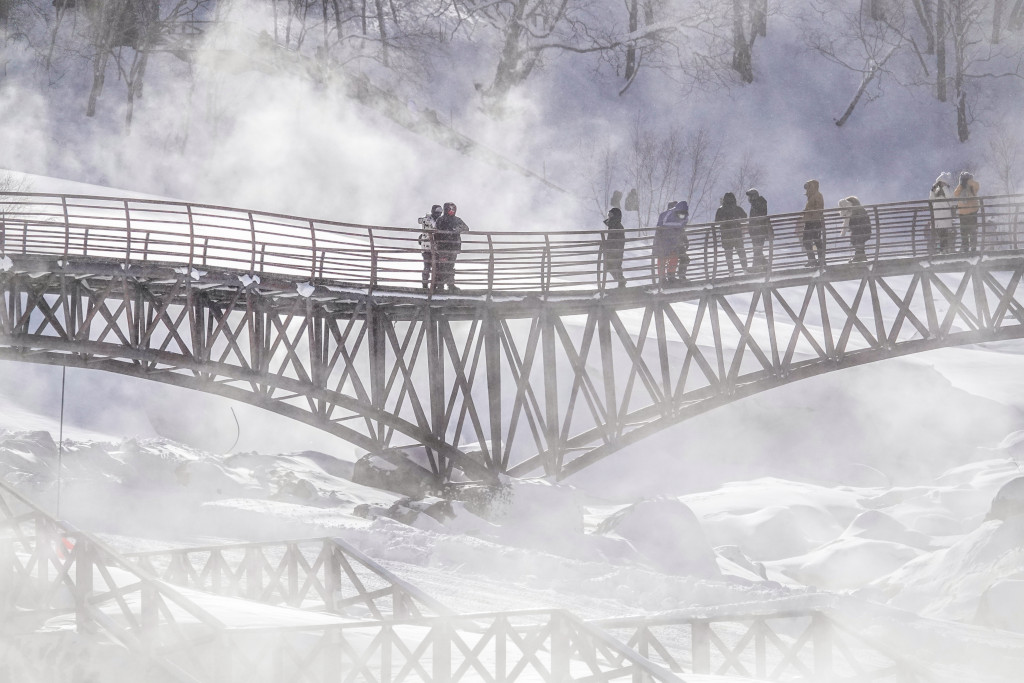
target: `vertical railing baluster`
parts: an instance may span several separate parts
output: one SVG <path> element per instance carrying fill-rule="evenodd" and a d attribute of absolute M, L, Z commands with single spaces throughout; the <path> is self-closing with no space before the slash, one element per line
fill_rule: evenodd
<path fill-rule="evenodd" d="M 132 237 L 131 218 L 128 200 L 124 200 L 123 205 L 125 216 L 126 237 L 125 254 L 125 271 L 127 271 L 130 266 L 131 261 Z"/>
<path fill-rule="evenodd" d="M 912 212 L 911 231 L 911 254 L 915 259 L 917 256 L 917 216 L 918 212 L 916 207 Z"/>
<path fill-rule="evenodd" d="M 980 198 L 978 198 L 979 209 L 977 213 L 978 227 L 978 251 L 984 251 L 987 241 L 988 243 L 987 235 L 988 231 L 987 226 L 986 214 L 984 201 Z"/>
<path fill-rule="evenodd" d="M 64 256 L 65 264 L 69 254 L 70 240 L 70 225 L 69 214 L 66 195 L 62 195 L 61 197 L 64 220 L 65 237 L 64 252 L 63 256 Z"/>
<path fill-rule="evenodd" d="M 186 210 L 188 218 L 189 238 L 189 261 L 188 263 L 189 277 L 191 277 L 191 272 L 194 266 L 195 248 L 195 241 L 194 220 L 191 205 L 186 205 Z"/>
<path fill-rule="evenodd" d="M 375 288 L 377 283 L 377 256 L 374 238 L 374 232 L 372 228 L 368 229 L 370 249 L 371 264 L 370 281 L 369 285 L 371 289 Z"/>
<path fill-rule="evenodd" d="M 311 281 L 316 279 L 317 259 L 317 246 L 316 231 L 314 221 L 310 219 L 309 224 L 311 243 L 311 257 L 312 255 L 310 274 Z M 323 262 L 321 257 L 320 264 L 320 277 L 322 280 L 323 274 Z"/>
<path fill-rule="evenodd" d="M 256 232 L 253 214 L 250 210 L 248 213 L 248 217 L 250 229 L 250 261 L 249 270 L 250 274 L 255 274 L 256 248 Z"/>
<path fill-rule="evenodd" d="M 874 221 L 874 238 L 875 248 L 874 261 L 877 262 L 879 258 L 880 254 L 882 238 L 882 225 L 880 221 L 880 217 L 877 205 L 873 207 Z"/>
<path fill-rule="evenodd" d="M 541 289 L 543 293 L 548 294 L 550 283 L 550 263 L 551 255 L 549 235 L 544 234 L 544 247 L 542 256 L 541 273 Z"/>
<path fill-rule="evenodd" d="M 495 285 L 495 255 L 492 235 L 488 234 L 487 236 L 488 252 L 488 265 L 487 290 L 489 293 L 494 291 Z"/>

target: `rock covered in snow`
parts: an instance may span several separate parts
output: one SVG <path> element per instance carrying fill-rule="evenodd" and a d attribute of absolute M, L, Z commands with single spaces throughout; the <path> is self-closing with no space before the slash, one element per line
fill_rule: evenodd
<path fill-rule="evenodd" d="M 1002 486 L 992 501 L 991 509 L 985 519 L 992 519 L 1005 520 L 1013 516 L 1024 515 L 1024 475 L 1011 480 Z"/>
<path fill-rule="evenodd" d="M 378 453 L 369 453 L 360 458 L 354 465 L 352 473 L 352 482 L 378 488 L 416 498 L 420 498 L 437 490 L 437 482 L 432 472 L 416 462 L 401 449 L 391 449 Z"/>
<path fill-rule="evenodd" d="M 715 554 L 696 515 L 686 504 L 675 498 L 660 498 L 634 504 L 612 514 L 599 525 L 595 533 L 617 536 L 627 541 L 655 568 L 666 573 L 712 578 L 721 577 Z"/>

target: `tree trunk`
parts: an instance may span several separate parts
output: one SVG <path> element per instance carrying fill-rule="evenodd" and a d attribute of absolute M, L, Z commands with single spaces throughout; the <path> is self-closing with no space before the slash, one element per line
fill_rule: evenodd
<path fill-rule="evenodd" d="M 634 44 L 631 40 L 627 47 L 626 53 L 625 78 L 627 81 L 631 81 L 635 73 L 636 65 L 636 49 Z M 630 0 L 629 7 L 629 33 L 634 33 L 638 27 L 638 4 L 639 0 Z"/>
<path fill-rule="evenodd" d="M 751 25 L 751 43 L 755 36 L 766 37 L 767 21 L 767 0 L 750 0 L 749 8 Z"/>
<path fill-rule="evenodd" d="M 969 137 L 969 131 L 967 113 L 966 82 L 966 38 L 968 17 L 964 14 L 963 0 L 949 0 L 953 3 L 954 13 L 953 19 L 954 23 L 952 34 L 953 38 L 955 59 L 954 90 L 955 89 L 957 117 L 957 131 L 960 142 L 966 142 Z"/>
<path fill-rule="evenodd" d="M 966 142 L 969 138 L 970 133 L 967 116 L 966 96 L 966 92 L 960 91 L 957 106 L 957 126 L 958 138 L 960 142 Z"/>
<path fill-rule="evenodd" d="M 537 58 L 524 55 L 520 42 L 523 36 L 523 17 L 527 3 L 525 0 L 519 0 L 516 5 L 514 13 L 507 24 L 504 43 L 497 67 L 494 79 L 487 93 L 495 102 L 503 99 L 510 89 L 524 80 L 531 70 Z"/>
<path fill-rule="evenodd" d="M 742 0 L 733 0 L 733 53 L 732 68 L 737 71 L 744 82 L 749 83 L 753 82 L 752 62 L 750 48 L 745 37 L 743 22 L 743 13 Z"/>
<path fill-rule="evenodd" d="M 945 102 L 947 98 L 946 45 L 946 0 L 937 0 L 936 19 L 936 96 L 939 101 Z"/>
<path fill-rule="evenodd" d="M 1005 12 L 1006 6 L 1005 0 L 993 0 L 993 21 L 992 36 L 991 40 L 992 44 L 999 44 L 1001 36 L 1002 19 Z"/>
<path fill-rule="evenodd" d="M 934 23 L 931 17 L 931 0 L 913 0 L 915 9 L 926 36 L 926 45 L 925 54 L 934 54 L 936 46 L 935 30 Z"/>
<path fill-rule="evenodd" d="M 389 66 L 388 38 L 386 25 L 382 0 L 375 0 L 375 7 L 377 14 L 377 19 L 382 48 L 382 59 L 384 66 Z"/>
<path fill-rule="evenodd" d="M 98 99 L 103 89 L 105 78 L 105 71 L 109 55 L 109 50 L 104 49 L 95 55 L 93 63 L 93 84 L 89 96 L 87 105 L 86 116 L 91 117 L 95 115 L 97 106 Z"/>

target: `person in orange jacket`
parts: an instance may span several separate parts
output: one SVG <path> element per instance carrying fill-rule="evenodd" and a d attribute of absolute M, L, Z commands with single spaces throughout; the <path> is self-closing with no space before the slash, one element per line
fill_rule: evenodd
<path fill-rule="evenodd" d="M 956 211 L 959 219 L 961 238 L 961 253 L 976 253 L 978 249 L 977 235 L 978 231 L 978 213 L 980 209 L 980 201 L 978 197 L 980 185 L 969 172 L 965 171 L 960 173 L 958 185 L 954 191 L 954 197 L 958 199 Z"/>

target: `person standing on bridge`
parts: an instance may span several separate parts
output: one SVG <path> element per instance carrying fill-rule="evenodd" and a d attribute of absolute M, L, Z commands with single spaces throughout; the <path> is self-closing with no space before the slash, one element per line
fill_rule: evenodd
<path fill-rule="evenodd" d="M 607 217 L 603 222 L 608 229 L 602 237 L 600 249 L 600 255 L 604 265 L 604 272 L 616 280 L 619 288 L 624 288 L 627 282 L 622 269 L 622 265 L 625 241 L 624 227 L 622 223 L 622 213 L 620 208 L 616 206 L 610 209 Z"/>
<path fill-rule="evenodd" d="M 742 270 L 747 271 L 747 262 L 744 243 L 742 219 L 748 218 L 746 212 L 738 205 L 734 193 L 728 191 L 723 197 L 720 207 L 716 210 L 715 221 L 718 225 L 725 255 L 727 268 L 729 275 L 734 274 L 733 252 L 737 253 Z"/>
<path fill-rule="evenodd" d="M 745 191 L 750 207 L 749 215 L 750 219 L 748 228 L 752 243 L 753 254 L 752 265 L 756 270 L 766 268 L 767 260 L 764 254 L 764 246 L 766 242 L 770 245 L 774 237 L 772 225 L 768 215 L 767 199 L 760 195 L 758 189 L 752 188 Z"/>
<path fill-rule="evenodd" d="M 950 172 L 942 172 L 937 178 L 930 191 L 929 196 L 931 203 L 933 238 L 933 248 L 940 254 L 953 252 L 955 243 L 955 231 L 953 219 L 955 209 L 949 184 L 951 177 Z"/>
<path fill-rule="evenodd" d="M 435 239 L 436 222 L 442 215 L 442 205 L 433 205 L 429 214 L 417 219 L 422 228 L 418 241 L 423 260 L 422 283 L 422 288 L 427 290 L 430 286 L 430 281 L 432 270 L 436 273 L 435 264 L 436 256 L 434 243 Z"/>
<path fill-rule="evenodd" d="M 969 172 L 965 171 L 960 173 L 958 185 L 954 191 L 954 195 L 957 199 L 957 213 L 959 217 L 961 238 L 961 253 L 976 253 L 978 249 L 977 235 L 978 231 L 978 221 L 977 217 L 980 207 L 978 196 L 980 185 Z"/>
<path fill-rule="evenodd" d="M 454 272 L 455 262 L 461 250 L 461 234 L 469 230 L 468 226 L 461 218 L 456 216 L 457 207 L 454 202 L 446 202 L 443 206 L 442 215 L 436 222 L 435 245 L 437 252 L 438 260 L 435 275 L 435 288 L 439 291 L 444 291 L 446 286 L 450 293 L 459 291 L 454 282 Z"/>
<path fill-rule="evenodd" d="M 839 201 L 839 206 L 843 211 L 844 221 L 841 236 L 849 234 L 854 253 L 850 263 L 867 262 L 865 243 L 871 238 L 872 224 L 870 216 L 856 196 L 849 196 Z"/>
<path fill-rule="evenodd" d="M 688 263 L 689 259 L 685 254 L 686 243 L 685 228 L 688 221 L 688 204 L 684 201 L 673 201 L 668 204 L 668 208 L 659 215 L 653 243 L 653 254 L 656 260 L 659 283 L 663 285 L 670 285 L 677 281 L 677 272 L 680 268 L 680 252 Z M 686 266 L 683 265 L 680 270 L 684 275 Z"/>
<path fill-rule="evenodd" d="M 815 179 L 810 179 L 804 185 L 805 192 L 807 199 L 803 213 L 802 230 L 801 240 L 808 259 L 806 266 L 811 267 L 820 267 L 825 265 L 825 259 L 823 235 L 824 229 L 824 201 L 823 196 L 819 190 L 819 181 Z"/>

